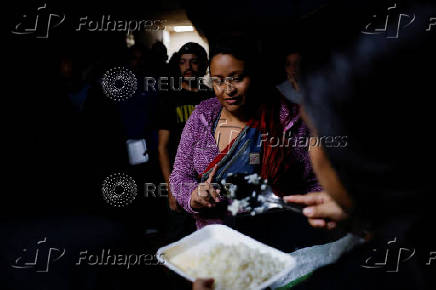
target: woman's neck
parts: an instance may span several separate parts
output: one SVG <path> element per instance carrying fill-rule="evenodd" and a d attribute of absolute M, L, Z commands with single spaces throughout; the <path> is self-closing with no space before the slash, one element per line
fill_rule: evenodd
<path fill-rule="evenodd" d="M 238 122 L 236 123 L 243 122 L 247 122 L 249 118 L 248 119 L 248 115 L 242 107 L 241 110 L 240 110 L 236 112 L 232 112 L 228 111 L 224 106 L 221 114 L 221 118 L 224 119 L 225 119 L 229 122 Z"/>

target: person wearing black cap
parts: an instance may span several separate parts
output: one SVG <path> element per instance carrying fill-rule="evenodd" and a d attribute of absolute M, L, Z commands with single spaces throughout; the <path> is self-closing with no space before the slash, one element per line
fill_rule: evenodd
<path fill-rule="evenodd" d="M 171 76 L 168 90 L 159 92 L 161 95 L 160 116 L 158 124 L 159 128 L 159 158 L 161 170 L 166 183 L 168 184 L 171 171 L 182 131 L 191 113 L 200 102 L 213 96 L 211 89 L 206 86 L 201 82 L 202 78 L 206 73 L 208 62 L 207 54 L 204 48 L 196 43 L 190 42 L 183 45 L 177 53 L 171 58 L 170 63 Z M 194 223 L 191 217 L 180 211 L 176 201 L 169 190 L 169 205 L 170 209 L 169 226 L 168 232 L 170 240 L 175 240 L 182 237 L 195 229 Z"/>

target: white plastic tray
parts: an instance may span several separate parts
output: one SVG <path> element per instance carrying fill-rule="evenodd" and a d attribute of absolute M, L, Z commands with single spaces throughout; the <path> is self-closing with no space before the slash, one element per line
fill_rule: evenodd
<path fill-rule="evenodd" d="M 271 287 L 276 281 L 280 280 L 296 266 L 296 261 L 291 255 L 284 253 L 274 248 L 270 247 L 224 225 L 209 225 L 185 237 L 178 241 L 161 248 L 157 252 L 158 260 L 167 267 L 188 280 L 194 281 L 196 277 L 192 277 L 176 266 L 173 262 L 178 256 L 183 255 L 184 259 L 189 260 L 189 256 L 195 257 L 196 254 L 206 251 L 214 247 L 218 242 L 226 245 L 233 245 L 243 243 L 249 247 L 257 250 L 263 253 L 269 253 L 273 258 L 281 260 L 285 266 L 281 271 L 260 285 L 259 289 L 263 289 L 267 287 Z"/>

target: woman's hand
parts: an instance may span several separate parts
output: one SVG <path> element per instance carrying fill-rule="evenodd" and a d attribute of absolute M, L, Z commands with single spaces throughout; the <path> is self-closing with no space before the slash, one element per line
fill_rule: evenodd
<path fill-rule="evenodd" d="M 307 205 L 303 210 L 303 214 L 307 217 L 310 224 L 314 227 L 332 229 L 336 228 L 338 222 L 348 219 L 348 215 L 326 192 L 322 191 L 320 192 L 315 192 L 309 193 L 305 195 L 293 195 L 284 197 L 284 201 Z"/>
<path fill-rule="evenodd" d="M 203 183 L 199 184 L 197 188 L 192 191 L 190 204 L 193 209 L 205 208 L 210 208 L 215 206 L 215 202 L 220 202 L 219 194 L 220 190 L 213 187 L 212 181 L 217 169 L 217 166 L 215 166 L 210 174 L 208 179 Z"/>
<path fill-rule="evenodd" d="M 287 73 L 287 78 L 289 82 L 290 82 L 292 86 L 295 90 L 299 91 L 299 86 L 298 82 L 296 78 L 296 74 L 294 73 L 291 74 Z"/>
<path fill-rule="evenodd" d="M 170 190 L 169 191 L 168 195 L 169 203 L 169 208 L 173 211 L 177 212 L 181 212 L 181 211 L 177 202 L 175 198 L 172 194 Z"/>
<path fill-rule="evenodd" d="M 195 280 L 192 287 L 192 290 L 212 290 L 213 288 L 214 279 L 211 278 L 207 279 L 201 279 L 199 278 Z"/>

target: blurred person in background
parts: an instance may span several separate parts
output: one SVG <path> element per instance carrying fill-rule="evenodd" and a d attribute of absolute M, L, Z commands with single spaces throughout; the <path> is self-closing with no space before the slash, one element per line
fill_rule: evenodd
<path fill-rule="evenodd" d="M 183 45 L 177 53 L 171 58 L 170 62 L 171 68 L 170 85 L 167 91 L 159 91 L 160 97 L 160 104 L 158 125 L 159 131 L 159 160 L 162 174 L 166 183 L 169 184 L 169 178 L 173 165 L 181 135 L 187 121 L 195 107 L 202 101 L 212 97 L 211 89 L 197 81 L 206 74 L 208 62 L 207 54 L 204 48 L 198 44 L 190 42 Z M 181 211 L 179 206 L 170 189 L 168 200 L 170 209 L 167 235 L 170 241 L 176 240 L 192 232 L 195 228 L 193 219 L 183 211 Z"/>
<path fill-rule="evenodd" d="M 90 94 L 85 103 L 85 118 L 87 133 L 88 166 L 91 173 L 91 182 L 98 194 L 95 198 L 101 209 L 115 215 L 119 218 L 127 221 L 127 224 L 139 232 L 154 232 L 164 225 L 163 200 L 152 196 L 148 198 L 143 195 L 138 195 L 132 204 L 116 211 L 109 206 L 101 197 L 101 184 L 106 177 L 115 172 L 121 172 L 130 176 L 135 180 L 138 187 L 138 192 L 144 192 L 144 183 L 159 184 L 159 175 L 155 169 L 158 163 L 157 144 L 156 114 L 158 105 L 156 92 L 144 89 L 144 77 L 152 72 L 149 63 L 149 52 L 141 43 L 133 46 L 119 51 L 117 59 L 104 59 L 96 69 L 98 77 L 90 90 Z M 137 83 L 136 89 L 130 97 L 116 102 L 103 92 L 101 81 L 107 71 L 121 66 L 132 72 L 135 76 Z"/>
<path fill-rule="evenodd" d="M 301 102 L 302 94 L 301 85 L 299 84 L 300 80 L 300 68 L 302 57 L 300 51 L 296 48 L 290 48 L 286 50 L 285 55 L 283 60 L 284 66 L 284 70 L 286 79 L 282 82 L 276 86 L 280 93 L 284 95 L 291 102 L 299 104 Z"/>
<path fill-rule="evenodd" d="M 168 54 L 166 46 L 162 43 L 162 42 L 158 41 L 152 45 L 151 50 L 150 67 L 151 65 L 153 75 L 156 77 L 166 76 L 168 74 L 169 70 L 168 63 L 167 64 L 168 58 Z"/>

